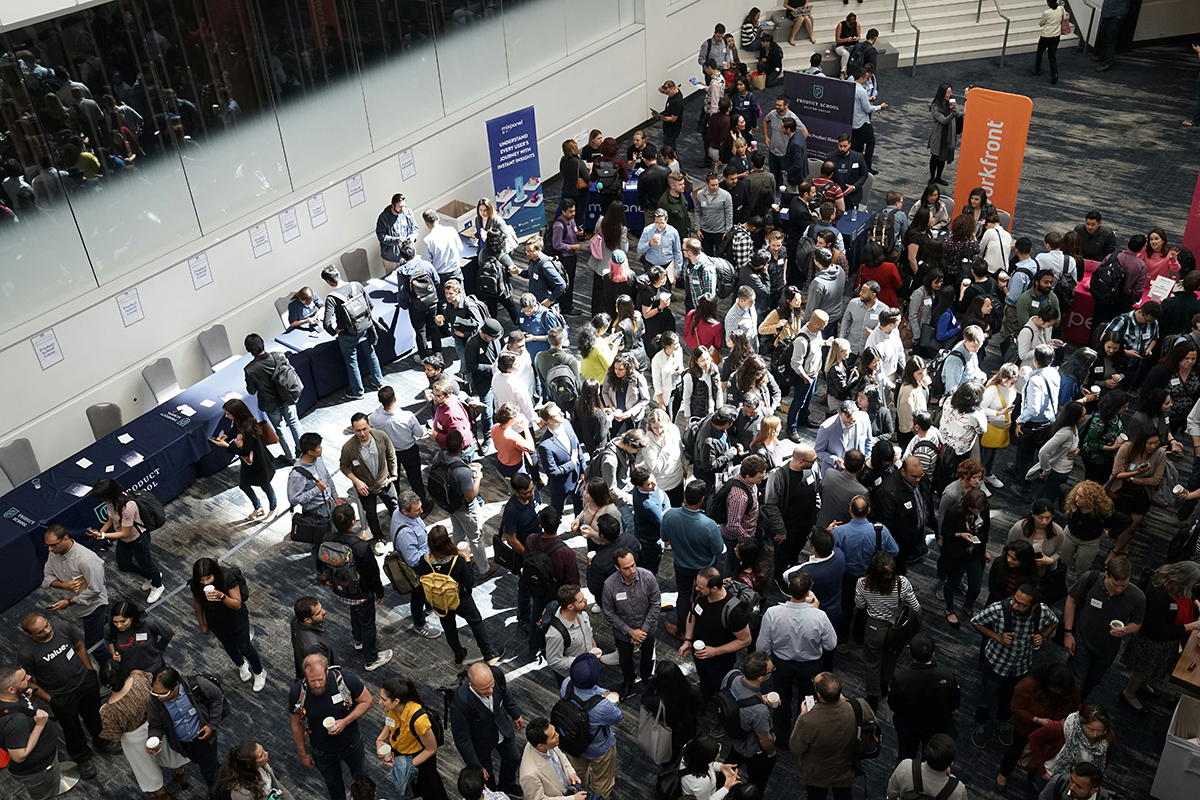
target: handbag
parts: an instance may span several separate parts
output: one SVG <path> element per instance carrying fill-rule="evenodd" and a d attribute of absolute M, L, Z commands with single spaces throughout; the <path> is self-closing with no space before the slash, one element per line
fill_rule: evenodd
<path fill-rule="evenodd" d="M 257 431 L 260 439 L 264 445 L 269 445 L 278 444 L 280 440 L 278 434 L 273 427 L 269 420 L 263 420 L 257 423 Z"/>
<path fill-rule="evenodd" d="M 664 705 L 660 698 L 657 710 L 652 716 L 644 706 L 639 710 L 638 741 L 639 745 L 655 764 L 664 764 L 671 760 L 673 748 L 673 731 L 664 723 Z"/>
<path fill-rule="evenodd" d="M 766 88 L 766 74 L 759 72 L 751 72 L 748 77 L 752 90 L 762 90 Z"/>
<path fill-rule="evenodd" d="M 292 524 L 288 539 L 292 541 L 311 544 L 317 544 L 323 541 L 326 535 L 333 530 L 332 521 L 315 513 L 301 511 L 292 514 Z"/>
<path fill-rule="evenodd" d="M 908 643 L 922 629 L 922 623 L 918 613 L 916 612 L 901 599 L 901 579 L 897 576 L 897 606 L 888 622 L 889 626 L 885 638 L 885 645 L 890 652 L 897 653 L 905 647 Z"/>
<path fill-rule="evenodd" d="M 589 244 L 589 251 L 593 259 L 601 259 L 603 255 L 603 237 L 597 232 L 592 238 Z"/>
<path fill-rule="evenodd" d="M 1062 15 L 1060 31 L 1062 36 L 1070 35 L 1072 32 L 1072 27 L 1067 13 L 1065 9 L 1063 9 L 1063 15 Z"/>
<path fill-rule="evenodd" d="M 1068 592 L 1068 564 L 1060 559 L 1053 568 L 1042 577 L 1039 583 L 1039 587 L 1042 597 L 1041 602 L 1047 605 L 1051 605 L 1066 597 Z"/>
<path fill-rule="evenodd" d="M 1008 448 L 1010 441 L 1009 428 L 1000 428 L 989 423 L 987 429 L 982 436 L 980 443 L 982 447 L 992 449 L 999 449 Z M 998 391 L 1000 397 L 1003 404 L 1002 408 L 1008 408 L 1008 402 L 1004 397 L 1003 393 Z"/>

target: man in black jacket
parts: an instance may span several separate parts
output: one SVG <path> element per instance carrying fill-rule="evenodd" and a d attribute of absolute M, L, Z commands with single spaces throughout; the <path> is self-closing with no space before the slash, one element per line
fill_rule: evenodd
<path fill-rule="evenodd" d="M 913 658 L 913 665 L 910 669 L 897 671 L 892 680 L 888 700 L 898 737 L 899 759 L 916 758 L 922 747 L 933 736 L 940 733 L 957 739 L 955 715 L 961 703 L 961 691 L 953 669 L 938 667 L 934 660 L 934 645 L 932 637 L 925 633 L 919 633 L 910 641 L 909 650 Z"/>
<path fill-rule="evenodd" d="M 821 504 L 820 496 L 821 476 L 815 468 L 816 452 L 810 445 L 795 445 L 791 458 L 783 468 L 772 471 L 766 481 L 765 497 L 760 510 L 761 529 L 775 541 L 775 577 L 782 590 L 787 587 L 782 578 L 785 571 L 795 564 L 812 528 Z"/>
<path fill-rule="evenodd" d="M 715 490 L 717 474 L 722 473 L 732 465 L 743 452 L 741 446 L 732 441 L 728 434 L 737 415 L 737 409 L 731 406 L 722 406 L 700 424 L 695 438 L 694 477 L 704 482 L 711 498 Z"/>
<path fill-rule="evenodd" d="M 490 432 L 492 425 L 494 398 L 492 387 L 496 366 L 501 350 L 500 338 L 503 334 L 503 328 L 499 322 L 493 318 L 485 320 L 479 330 L 466 342 L 465 353 L 464 370 L 469 377 L 471 390 L 484 406 L 485 425 L 484 430 Z M 486 436 L 480 451 L 486 446 Z"/>
<path fill-rule="evenodd" d="M 642 151 L 642 160 L 645 165 L 644 170 L 637 177 L 639 203 L 643 211 L 645 223 L 643 227 L 651 227 L 654 223 L 654 213 L 658 206 L 658 200 L 667 190 L 667 179 L 671 172 L 668 167 L 658 162 L 658 150 L 656 146 L 648 142 Z"/>
<path fill-rule="evenodd" d="M 290 371 L 297 384 L 302 386 L 285 354 L 280 352 L 266 353 L 263 338 L 254 332 L 244 339 L 244 346 L 254 359 L 244 367 L 246 388 L 249 394 L 256 395 L 259 408 L 271 423 L 278 435 L 286 465 L 290 466 L 296 457 L 283 433 L 284 422 L 299 453 L 300 429 L 296 406 L 289 398 L 280 397 L 279 385 L 274 376 Z"/>
<path fill-rule="evenodd" d="M 324 625 L 327 616 L 327 612 L 315 597 L 305 596 L 298 599 L 294 605 L 294 616 L 290 623 L 290 633 L 295 665 L 295 674 L 297 681 L 304 677 L 302 666 L 305 657 L 314 653 L 322 655 L 331 663 L 337 663 L 337 658 L 325 632 Z"/>
<path fill-rule="evenodd" d="M 843 133 L 838 136 L 837 150 L 828 154 L 826 159 L 834 164 L 833 180 L 844 192 L 845 205 L 848 210 L 857 208 L 863 198 L 862 188 L 869 174 L 868 164 L 863 154 L 851 149 L 851 136 L 847 133 Z"/>
<path fill-rule="evenodd" d="M 331 587 L 341 603 L 346 605 L 350 614 L 353 640 L 356 645 L 360 644 L 367 672 L 381 667 L 393 657 L 392 649 L 378 650 L 375 606 L 384 603 L 384 590 L 378 565 L 369 542 L 360 538 L 354 530 L 356 520 L 354 507 L 348 503 L 335 507 L 332 516 L 334 531 L 326 536 L 325 542 L 343 544 L 350 548 L 358 574 L 357 586 L 343 587 L 336 586 Z"/>
<path fill-rule="evenodd" d="M 482 662 L 477 662 L 468 669 L 468 681 L 459 686 L 451 700 L 449 717 L 455 745 L 466 766 L 483 768 L 488 786 L 513 796 L 521 796 L 521 791 L 517 780 L 521 757 L 515 734 L 523 729 L 525 722 L 521 711 L 508 687 L 503 671 Z M 500 759 L 499 780 L 493 768 L 492 751 L 498 751 Z"/>
<path fill-rule="evenodd" d="M 788 187 L 797 186 L 805 181 L 808 177 L 808 154 L 805 134 L 799 131 L 795 119 L 787 118 L 782 123 L 783 132 L 789 137 L 786 151 L 783 158 L 783 179 Z"/>
<path fill-rule="evenodd" d="M 900 468 L 892 471 L 885 477 L 878 491 L 873 493 L 876 506 L 871 520 L 883 523 L 888 530 L 893 532 L 899 549 L 899 554 L 896 559 L 897 574 L 906 574 L 906 563 L 911 560 L 917 560 L 929 551 L 924 544 L 926 534 L 936 532 L 936 508 L 929 483 L 924 480 L 924 468 L 918 458 L 911 456 L 902 463 Z"/>
<path fill-rule="evenodd" d="M 148 736 L 160 742 L 157 752 L 165 745 L 175 752 L 185 755 L 197 765 L 205 782 L 210 789 L 215 785 L 219 763 L 218 729 L 221 722 L 232 711 L 226 703 L 222 689 L 201 675 L 188 676 L 182 679 L 176 669 L 164 668 L 155 674 L 147 710 L 149 719 Z M 172 713 L 173 709 L 182 722 L 175 722 Z"/>

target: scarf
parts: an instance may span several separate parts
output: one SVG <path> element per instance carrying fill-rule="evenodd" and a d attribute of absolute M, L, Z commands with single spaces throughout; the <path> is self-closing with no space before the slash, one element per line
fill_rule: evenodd
<path fill-rule="evenodd" d="M 1195 618 L 1195 607 L 1190 596 L 1185 596 L 1181 595 L 1174 598 L 1177 608 L 1174 624 L 1177 627 L 1182 627 L 1192 622 Z"/>
<path fill-rule="evenodd" d="M 1076 711 L 1065 718 L 1062 729 L 1065 742 L 1055 758 L 1055 774 L 1069 772 L 1076 765 L 1086 761 L 1094 764 L 1103 769 L 1105 765 L 1107 751 L 1109 744 L 1107 736 L 1096 741 L 1090 740 L 1083 731 L 1079 721 L 1079 715 Z"/>

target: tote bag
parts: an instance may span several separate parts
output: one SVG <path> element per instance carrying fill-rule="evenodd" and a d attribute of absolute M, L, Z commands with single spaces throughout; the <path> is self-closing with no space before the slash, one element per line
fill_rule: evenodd
<path fill-rule="evenodd" d="M 992 449 L 1002 449 L 1008 447 L 1010 441 L 1009 428 L 1000 428 L 989 423 L 987 429 L 982 436 L 980 443 L 982 447 Z M 1002 402 L 1002 408 L 1008 408 L 1008 403 L 1002 392 L 998 391 L 1000 397 Z"/>
<path fill-rule="evenodd" d="M 673 745 L 673 731 L 664 723 L 664 705 L 660 698 L 657 711 L 653 715 L 644 707 L 640 708 L 638 731 L 638 739 L 639 745 L 655 764 L 664 764 L 671 760 Z"/>

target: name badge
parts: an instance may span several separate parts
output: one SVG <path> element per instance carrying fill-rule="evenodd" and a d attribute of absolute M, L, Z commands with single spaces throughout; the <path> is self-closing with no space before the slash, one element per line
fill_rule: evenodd
<path fill-rule="evenodd" d="M 68 648 L 66 652 L 66 658 L 68 661 L 73 659 L 75 656 L 75 652 L 73 648 Z"/>
<path fill-rule="evenodd" d="M 396 720 L 392 717 L 388 716 L 385 720 L 386 727 L 395 728 L 396 726 Z"/>
<path fill-rule="evenodd" d="M 189 710 L 189 716 L 195 716 L 197 712 L 197 711 L 194 707 L 190 709 Z"/>
<path fill-rule="evenodd" d="M 361 461 L 355 458 L 352 462 L 353 466 L 359 466 L 361 465 Z"/>
<path fill-rule="evenodd" d="M 148 641 L 148 633 L 137 633 L 134 638 L 135 642 L 144 642 Z"/>
<path fill-rule="evenodd" d="M 694 608 L 694 612 L 696 616 L 701 616 L 704 610 L 698 603 Z"/>
<path fill-rule="evenodd" d="M 811 485 L 814 481 L 814 477 L 811 473 L 807 475 L 805 482 L 807 485 Z"/>
<path fill-rule="evenodd" d="M 908 501 L 904 503 L 904 508 L 912 511 L 913 505 L 912 501 Z"/>
<path fill-rule="evenodd" d="M 330 697 L 330 702 L 334 704 L 341 704 L 343 701 L 343 696 L 340 692 L 335 694 Z"/>
<path fill-rule="evenodd" d="M 933 299 L 934 298 L 931 297 L 927 298 L 923 301 L 923 305 L 931 307 L 933 304 Z"/>
<path fill-rule="evenodd" d="M 661 247 L 663 255 L 671 255 L 671 248 L 665 245 Z"/>
<path fill-rule="evenodd" d="M 874 483 L 875 487 L 880 485 L 882 481 L 882 477 L 875 479 Z"/>
<path fill-rule="evenodd" d="M 620 592 L 616 594 L 615 599 L 622 601 L 627 600 L 627 592 Z"/>
<path fill-rule="evenodd" d="M 1180 377 L 1175 377 L 1170 380 L 1170 385 L 1174 386 L 1178 386 L 1182 384 Z"/>
<path fill-rule="evenodd" d="M 1105 367 L 1102 365 L 1093 367 L 1093 373 L 1098 374 L 1103 374 Z"/>
<path fill-rule="evenodd" d="M 1034 300 L 1035 301 L 1031 301 L 1031 307 L 1035 309 L 1040 308 L 1040 301 Z"/>
<path fill-rule="evenodd" d="M 1099 609 L 1103 609 L 1103 602 L 1096 598 L 1090 598 L 1090 605 L 1095 608 Z"/>

